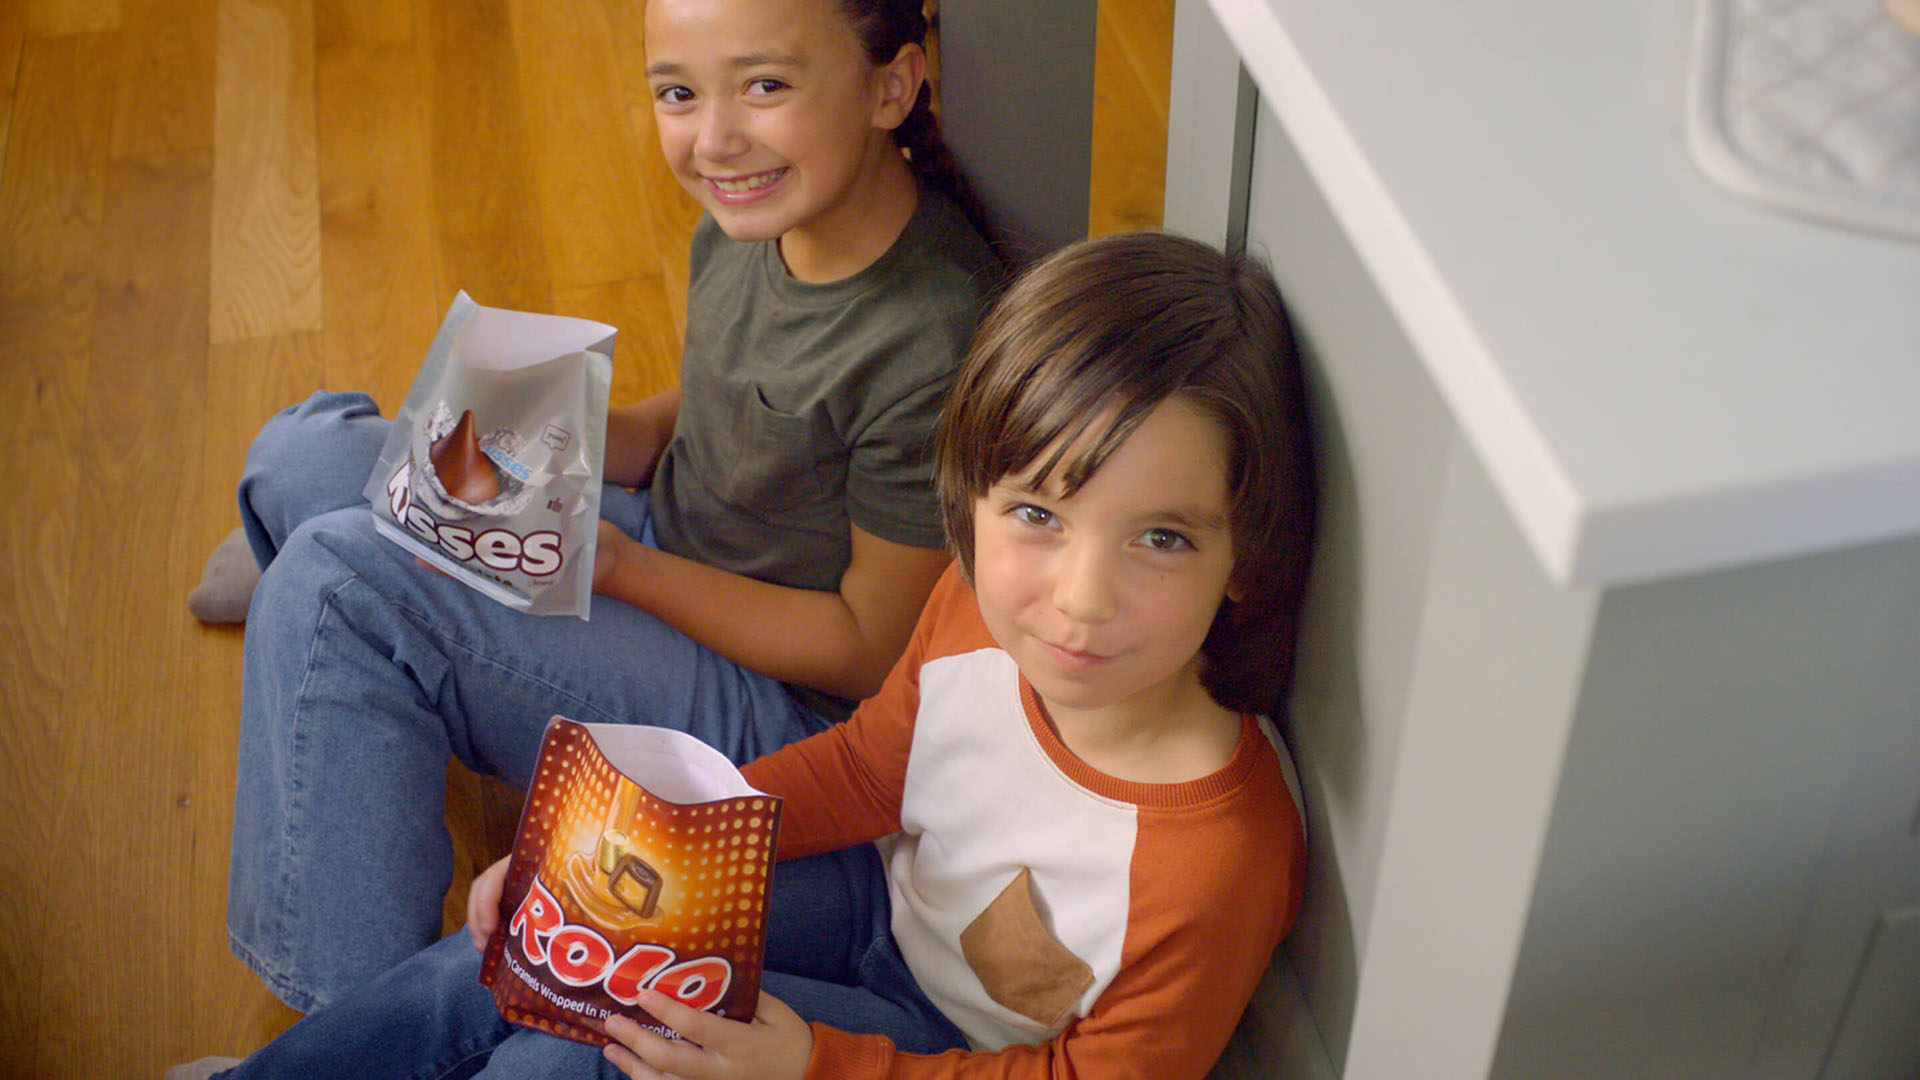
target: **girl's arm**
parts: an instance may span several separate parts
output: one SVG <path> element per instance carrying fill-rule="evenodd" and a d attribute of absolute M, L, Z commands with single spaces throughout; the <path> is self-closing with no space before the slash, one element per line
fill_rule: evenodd
<path fill-rule="evenodd" d="M 851 559 L 837 592 L 792 588 L 760 581 L 646 547 L 603 521 L 600 529 L 594 577 L 594 590 L 651 613 L 718 654 L 768 676 L 858 701 L 875 692 L 905 645 L 929 593 L 950 559 L 944 549 L 921 548 L 890 542 L 851 525 Z"/>
<path fill-rule="evenodd" d="M 680 390 L 675 388 L 652 396 L 634 404 L 608 410 L 604 467 L 605 481 L 629 488 L 641 486 L 650 480 L 659 458 L 672 435 L 681 398 Z"/>

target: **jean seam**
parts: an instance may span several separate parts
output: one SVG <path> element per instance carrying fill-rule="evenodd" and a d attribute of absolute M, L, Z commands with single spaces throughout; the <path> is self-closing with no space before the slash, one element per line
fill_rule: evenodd
<path fill-rule="evenodd" d="M 475 1039 L 477 1045 L 471 1049 L 460 1047 L 454 1048 L 454 1058 L 443 1066 L 436 1068 L 430 1066 L 415 1074 L 416 1080 L 442 1080 L 446 1077 L 455 1075 L 470 1076 L 479 1070 L 463 1071 L 466 1065 L 476 1060 L 484 1061 L 490 1057 L 501 1041 L 490 1036 Z"/>
<path fill-rule="evenodd" d="M 306 749 L 305 703 L 318 665 L 316 658 L 330 623 L 337 623 L 336 595 L 359 578 L 352 575 L 327 593 L 320 605 L 299 684 L 292 696 L 292 712 L 288 722 L 288 780 L 282 811 L 281 843 L 286 854 L 275 890 L 275 925 L 272 940 L 278 944 L 272 960 L 250 948 L 236 948 L 244 960 L 274 987 L 283 1001 L 302 1012 L 311 1012 L 320 1002 L 310 987 L 297 987 L 285 969 L 295 966 L 292 956 L 296 869 L 304 858 L 303 836 L 298 824 L 304 809 Z"/>
<path fill-rule="evenodd" d="M 227 939 L 230 951 L 246 966 L 267 983 L 271 991 L 288 1007 L 302 1013 L 309 1013 L 315 1010 L 317 1003 L 314 997 L 303 989 L 296 986 L 274 966 L 269 964 L 254 950 L 246 944 L 229 929 Z"/>

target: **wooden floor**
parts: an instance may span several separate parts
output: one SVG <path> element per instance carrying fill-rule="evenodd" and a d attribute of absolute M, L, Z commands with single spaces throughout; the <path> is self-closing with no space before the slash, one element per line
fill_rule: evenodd
<path fill-rule="evenodd" d="M 579 314 L 619 326 L 616 402 L 669 385 L 681 327 L 691 204 L 666 175 L 653 141 L 635 0 L 0 0 L 0 452 L 10 464 L 0 526 L 0 1077 L 157 1077 L 169 1062 L 252 1049 L 293 1020 L 225 950 L 223 916 L 242 635 L 194 623 L 183 606 L 206 552 L 236 523 L 232 491 L 247 442 L 265 415 L 319 387 L 369 389 L 388 411 L 398 404 L 453 292 L 462 287 L 489 305 Z M 1093 232 L 1159 223 L 1172 0 L 1101 0 Z M 473 779 L 455 775 L 471 808 Z"/>

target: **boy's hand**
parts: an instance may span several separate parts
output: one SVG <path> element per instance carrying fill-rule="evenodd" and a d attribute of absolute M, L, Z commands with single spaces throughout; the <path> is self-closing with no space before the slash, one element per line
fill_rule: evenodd
<path fill-rule="evenodd" d="M 684 1037 L 673 1041 L 644 1028 L 624 1015 L 607 1019 L 606 1033 L 618 1041 L 603 1051 L 608 1061 L 634 1080 L 662 1080 L 668 1076 L 688 1080 L 803 1080 L 814 1044 L 810 1028 L 789 1006 L 762 991 L 755 1017 L 749 1024 L 694 1010 L 656 991 L 643 991 L 639 1006 Z"/>
<path fill-rule="evenodd" d="M 470 888 L 467 904 L 467 926 L 476 950 L 484 950 L 488 940 L 499 923 L 499 910 L 509 858 L 502 858 L 477 875 Z"/>

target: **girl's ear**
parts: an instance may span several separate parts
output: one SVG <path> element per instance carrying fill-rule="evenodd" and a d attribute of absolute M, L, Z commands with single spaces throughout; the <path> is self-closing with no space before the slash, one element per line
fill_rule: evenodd
<path fill-rule="evenodd" d="M 910 42 L 901 46 L 893 59 L 874 72 L 876 96 L 872 121 L 875 127 L 888 132 L 898 128 L 912 111 L 926 77 L 927 55 L 919 44 Z"/>

